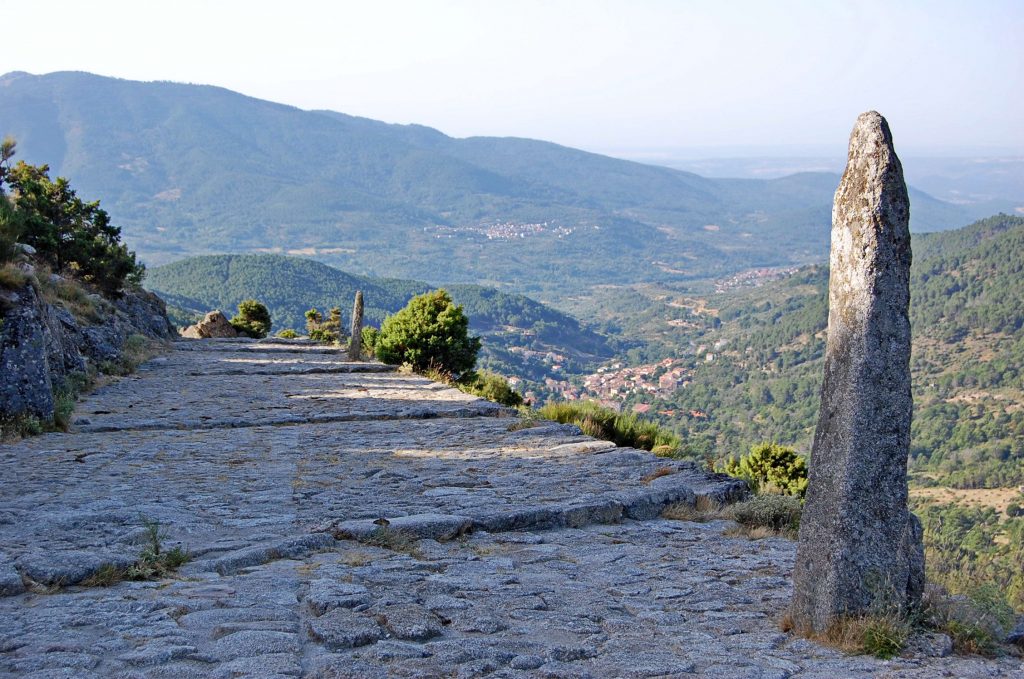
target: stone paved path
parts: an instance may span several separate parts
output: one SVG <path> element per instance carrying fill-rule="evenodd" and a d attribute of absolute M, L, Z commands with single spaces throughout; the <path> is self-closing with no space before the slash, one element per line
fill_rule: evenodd
<path fill-rule="evenodd" d="M 724 522 L 701 524 L 659 519 L 664 506 L 705 496 L 725 501 L 740 492 L 734 481 L 704 475 L 691 466 L 587 438 L 571 427 L 553 424 L 520 429 L 512 414 L 493 404 L 377 364 L 348 362 L 342 353 L 296 342 L 196 341 L 146 364 L 138 373 L 96 391 L 79 405 L 74 433 L 42 436 L 0 447 L 0 451 L 0 675 L 43 677 L 434 677 L 438 676 L 555 677 L 1024 676 L 1021 660 L 851 658 L 780 633 L 776 621 L 787 600 L 795 545 L 782 539 L 755 541 L 723 536 Z M 144 537 L 143 520 L 158 520 L 167 534 L 166 546 L 186 545 L 194 558 L 172 579 L 94 587 L 78 586 L 104 564 L 126 565 L 138 557 Z"/>

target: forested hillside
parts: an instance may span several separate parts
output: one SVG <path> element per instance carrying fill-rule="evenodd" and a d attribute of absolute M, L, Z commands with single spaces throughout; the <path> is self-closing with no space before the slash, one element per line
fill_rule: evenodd
<path fill-rule="evenodd" d="M 14 135 L 25 160 L 50 164 L 54 174 L 78 177 L 84 195 L 99 195 L 123 229 L 129 245 L 151 266 L 198 254 L 217 252 L 272 252 L 313 257 L 354 273 L 415 278 L 433 283 L 482 283 L 555 299 L 595 284 L 686 281 L 756 267 L 820 261 L 827 250 L 829 211 L 837 175 L 805 173 L 773 180 L 707 179 L 691 173 L 615 159 L 539 141 L 509 138 L 454 139 L 428 127 L 392 125 L 333 112 L 307 111 L 247 97 L 220 88 L 162 82 L 142 83 L 67 72 L 38 76 L 16 72 L 0 77 L 0 135 Z M 979 215 L 980 206 L 957 206 L 912 190 L 914 230 L 953 228 Z"/>
<path fill-rule="evenodd" d="M 366 323 L 378 326 L 386 316 L 401 309 L 412 296 L 432 288 L 424 282 L 352 275 L 312 260 L 274 255 L 216 255 L 191 258 L 151 270 L 145 284 L 187 315 L 175 317 L 178 323 L 190 322 L 193 315 L 217 308 L 231 313 L 244 298 L 256 298 L 265 303 L 271 313 L 275 331 L 285 328 L 305 329 L 304 312 L 313 306 L 324 312 L 337 305 L 342 311 L 345 328 L 350 321 L 351 305 L 356 290 L 364 291 Z M 605 337 L 581 326 L 576 319 L 524 296 L 509 294 L 478 285 L 457 284 L 446 286 L 455 301 L 463 306 L 471 324 L 471 331 L 485 337 L 480 365 L 534 384 L 543 381 L 558 364 L 557 372 L 581 372 L 614 354 L 614 345 Z"/>
<path fill-rule="evenodd" d="M 934 482 L 962 488 L 1024 484 L 1024 293 L 1024 218 L 999 215 L 954 232 L 914 236 L 912 278 L 913 375 L 915 404 L 911 470 Z M 668 398 L 653 399 L 654 411 L 679 411 L 677 424 L 695 453 L 723 455 L 742 450 L 761 440 L 775 440 L 808 450 L 816 419 L 827 319 L 827 269 L 812 266 L 782 280 L 757 287 L 710 296 L 703 312 L 690 315 L 692 327 L 678 332 L 679 354 L 690 354 L 691 382 Z M 631 402 L 651 400 L 636 395 Z"/>

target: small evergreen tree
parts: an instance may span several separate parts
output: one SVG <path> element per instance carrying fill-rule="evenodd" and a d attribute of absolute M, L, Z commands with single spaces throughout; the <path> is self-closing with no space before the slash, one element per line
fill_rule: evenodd
<path fill-rule="evenodd" d="M 472 370 L 481 344 L 479 337 L 470 337 L 468 333 L 468 320 L 461 306 L 455 304 L 447 292 L 441 289 L 413 297 L 406 307 L 384 321 L 376 341 L 375 350 L 377 358 L 386 363 L 395 364 L 407 363 L 420 372 L 429 369 L 441 370 L 457 377 Z"/>
<path fill-rule="evenodd" d="M 523 397 L 511 387 L 507 379 L 500 375 L 489 371 L 472 371 L 464 375 L 459 381 L 467 392 L 498 403 L 505 406 L 516 407 L 523 404 Z"/>
<path fill-rule="evenodd" d="M 238 313 L 229 323 L 241 334 L 257 339 L 265 338 L 271 329 L 272 323 L 270 313 L 265 305 L 254 299 L 248 299 L 241 302 L 238 306 Z"/>
<path fill-rule="evenodd" d="M 8 138 L 0 142 L 0 203 L 0 249 L 11 250 L 6 244 L 16 234 L 23 242 L 35 248 L 37 256 L 59 273 L 71 275 L 93 284 L 108 294 L 118 292 L 122 286 L 140 284 L 145 271 L 144 267 L 120 240 L 121 229 L 111 224 L 108 213 L 99 207 L 99 201 L 86 202 L 79 198 L 65 178 L 50 179 L 48 165 L 34 166 L 21 161 L 11 167 L 10 162 L 15 153 L 14 141 Z"/>
<path fill-rule="evenodd" d="M 330 344 L 339 344 L 342 338 L 341 325 L 341 312 L 339 307 L 333 307 L 329 312 L 328 320 L 324 320 L 323 316 L 315 307 L 305 312 L 307 335 L 314 341 Z"/>
<path fill-rule="evenodd" d="M 806 491 L 808 481 L 806 460 L 793 449 L 776 444 L 765 442 L 752 447 L 749 454 L 738 458 L 729 458 L 720 468 L 730 475 L 746 480 L 756 492 L 774 487 L 785 494 L 803 497 Z"/>

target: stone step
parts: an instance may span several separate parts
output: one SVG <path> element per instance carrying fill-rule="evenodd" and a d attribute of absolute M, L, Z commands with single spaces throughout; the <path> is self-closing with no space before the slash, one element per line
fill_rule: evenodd
<path fill-rule="evenodd" d="M 116 424 L 94 424 L 87 418 L 75 419 L 73 431 L 81 433 L 98 433 L 128 431 L 193 431 L 246 428 L 272 426 L 285 426 L 370 421 L 411 420 L 422 420 L 442 418 L 463 418 L 486 417 L 508 418 L 515 417 L 515 411 L 487 401 L 467 406 L 453 406 L 442 409 L 427 407 L 409 407 L 387 412 L 375 411 L 363 411 L 306 416 L 290 415 L 269 416 L 258 419 L 240 418 L 213 418 L 205 420 L 182 419 L 171 421 L 152 419 L 133 420 L 127 427 Z"/>

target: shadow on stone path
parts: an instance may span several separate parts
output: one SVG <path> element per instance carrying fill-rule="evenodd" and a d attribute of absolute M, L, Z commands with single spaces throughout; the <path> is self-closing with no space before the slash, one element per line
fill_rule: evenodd
<path fill-rule="evenodd" d="M 755 542 L 723 536 L 724 522 L 698 524 L 658 519 L 665 505 L 704 496 L 726 501 L 741 492 L 733 480 L 701 473 L 693 466 L 584 437 L 573 427 L 554 424 L 518 429 L 511 413 L 493 404 L 378 364 L 351 362 L 334 350 L 298 342 L 195 341 L 178 343 L 170 354 L 147 363 L 137 374 L 99 389 L 79 405 L 74 433 L 44 435 L 0 448 L 0 641 L 0 674 L 39 677 L 508 676 L 932 676 L 940 665 L 962 676 L 995 676 L 1019 669 L 1019 661 L 851 659 L 779 633 L 775 620 L 788 599 L 794 544 L 778 539 Z M 144 520 L 158 520 L 168 534 L 167 546 L 184 544 L 194 556 L 174 580 L 123 583 L 105 588 L 74 586 L 105 564 L 129 564 L 141 551 Z M 424 539 L 392 541 L 390 550 L 366 543 L 398 533 Z M 375 519 L 391 522 L 384 533 Z"/>

